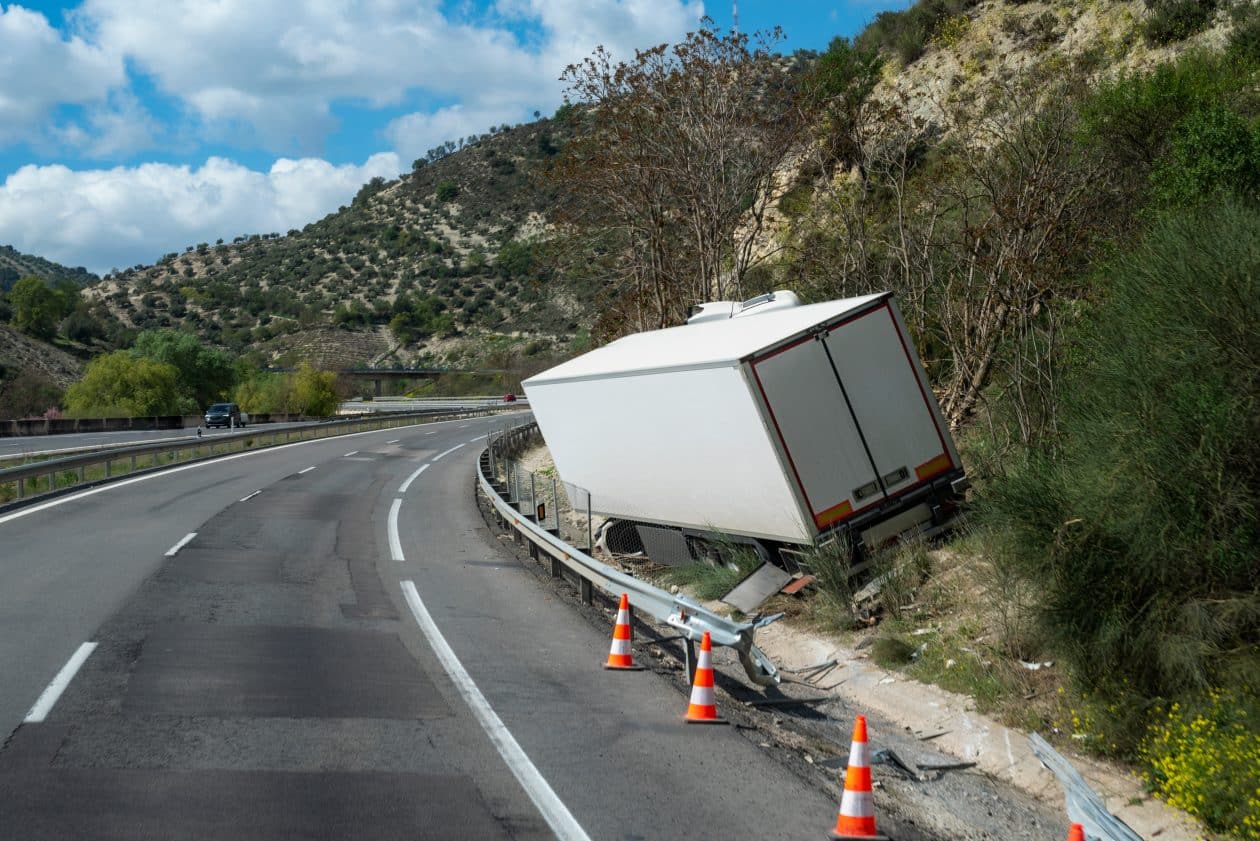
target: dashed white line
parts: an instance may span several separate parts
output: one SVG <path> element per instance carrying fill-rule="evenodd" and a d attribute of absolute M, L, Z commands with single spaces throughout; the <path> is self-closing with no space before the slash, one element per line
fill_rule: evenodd
<path fill-rule="evenodd" d="M 392 560 L 399 562 L 405 561 L 398 532 L 398 516 L 402 501 L 401 499 L 394 498 L 388 517 L 388 537 Z"/>
<path fill-rule="evenodd" d="M 503 759 L 559 841 L 591 841 L 587 834 L 520 746 L 457 658 L 424 605 L 413 582 L 405 579 L 401 584 L 404 596 L 413 614 L 446 672 Z"/>
<path fill-rule="evenodd" d="M 316 469 L 316 466 L 311 466 L 302 470 L 298 471 L 298 475 L 304 474 L 313 470 Z"/>
<path fill-rule="evenodd" d="M 83 664 L 97 646 L 97 642 L 85 642 L 77 650 L 39 697 L 24 719 L 25 723 L 38 723 L 43 722 Z"/>
<path fill-rule="evenodd" d="M 176 555 L 179 551 L 196 537 L 196 532 L 192 533 L 189 533 L 173 546 L 165 552 L 165 556 L 172 557 Z"/>
<path fill-rule="evenodd" d="M 435 431 L 430 431 L 423 433 L 426 435 L 430 435 L 437 434 L 438 430 L 433 430 Z"/>
<path fill-rule="evenodd" d="M 354 456 L 358 454 L 357 450 L 353 451 L 351 451 L 347 453 L 345 453 L 343 457 L 350 457 Z"/>
<path fill-rule="evenodd" d="M 386 444 L 392 444 L 399 443 L 401 439 L 392 439 L 394 440 L 387 441 Z"/>
<path fill-rule="evenodd" d="M 429 466 L 427 463 L 419 468 L 405 480 L 399 489 L 399 493 L 406 493 L 406 492 L 414 480 L 420 476 Z"/>
<path fill-rule="evenodd" d="M 469 424 L 463 424 L 458 427 L 460 429 L 468 428 Z"/>
<path fill-rule="evenodd" d="M 261 489 L 256 490 L 245 497 L 240 499 L 239 502 L 246 502 L 258 495 L 262 493 Z"/>
<path fill-rule="evenodd" d="M 461 443 L 433 457 L 432 461 L 436 461 L 453 452 L 461 448 L 467 444 Z"/>

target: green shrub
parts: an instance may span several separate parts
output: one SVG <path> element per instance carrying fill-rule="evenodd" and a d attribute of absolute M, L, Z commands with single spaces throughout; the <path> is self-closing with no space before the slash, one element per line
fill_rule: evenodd
<path fill-rule="evenodd" d="M 1233 10 L 1234 28 L 1230 38 L 1229 49 L 1234 55 L 1252 64 L 1260 63 L 1260 6 L 1248 3 L 1238 3 Z"/>
<path fill-rule="evenodd" d="M 439 183 L 436 187 L 436 197 L 439 202 L 448 202 L 454 199 L 459 193 L 459 188 L 457 184 L 448 180 Z"/>
<path fill-rule="evenodd" d="M 1169 203 L 1187 203 L 1222 192 L 1248 197 L 1260 193 L 1260 131 L 1233 111 L 1219 105 L 1193 113 L 1176 128 L 1169 155 L 1151 176 L 1156 195 Z"/>
<path fill-rule="evenodd" d="M 1212 691 L 1188 705 L 1173 704 L 1162 719 L 1154 724 L 1140 752 L 1148 770 L 1143 777 L 1155 793 L 1170 804 L 1200 818 L 1212 829 L 1229 832 L 1246 841 L 1260 841 L 1260 784 L 1256 779 L 1260 766 L 1260 700 L 1253 695 Z"/>
<path fill-rule="evenodd" d="M 1208 25 L 1217 6 L 1216 0 L 1146 0 L 1146 5 L 1153 15 L 1146 21 L 1145 34 L 1148 41 L 1153 44 L 1168 44 L 1183 40 L 1200 31 Z"/>
<path fill-rule="evenodd" d="M 1121 751 L 1134 749 L 1153 704 L 1209 687 L 1260 686 L 1260 583 L 1256 559 L 1260 549 L 1260 313 L 1260 211 L 1231 203 L 1194 210 L 1157 223 L 1137 250 L 1104 273 L 1108 296 L 1074 335 L 1077 363 L 1061 389 L 1061 437 L 1054 451 L 1031 453 L 1024 464 L 990 487 L 979 509 L 992 526 L 1010 530 L 1014 560 L 1039 591 L 1038 620 L 1046 638 L 1068 663 L 1075 679 L 1104 702 L 1118 701 L 1114 727 Z"/>

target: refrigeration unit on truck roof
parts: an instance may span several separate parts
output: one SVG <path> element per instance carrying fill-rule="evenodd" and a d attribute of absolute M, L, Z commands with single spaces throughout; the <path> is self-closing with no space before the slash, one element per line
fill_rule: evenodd
<path fill-rule="evenodd" d="M 802 306 L 791 293 L 777 292 L 765 300 L 702 308 L 688 325 L 630 335 L 527 379 L 523 385 L 562 480 L 589 492 L 593 511 L 620 519 L 787 544 L 811 544 L 834 532 L 853 529 L 869 540 L 881 522 L 898 532 L 939 517 L 939 507 L 963 485 L 961 461 L 890 292 Z"/>

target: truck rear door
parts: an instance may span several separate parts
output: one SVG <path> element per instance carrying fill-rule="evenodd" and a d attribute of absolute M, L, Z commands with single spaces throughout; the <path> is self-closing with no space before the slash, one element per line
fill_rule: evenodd
<path fill-rule="evenodd" d="M 917 357 L 913 353 L 889 301 L 877 308 L 828 329 L 825 342 L 879 476 L 882 491 L 892 497 L 954 467 L 957 459 L 947 442 L 934 401 L 924 382 Z"/>
<path fill-rule="evenodd" d="M 865 451 L 854 417 L 838 383 L 823 341 L 811 335 L 750 361 L 750 369 L 792 473 L 817 529 L 825 529 L 884 497 L 873 466 Z"/>

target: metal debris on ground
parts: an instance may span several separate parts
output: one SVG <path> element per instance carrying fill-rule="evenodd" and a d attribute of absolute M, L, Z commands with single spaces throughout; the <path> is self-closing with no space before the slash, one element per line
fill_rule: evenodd
<path fill-rule="evenodd" d="M 871 753 L 871 764 L 887 764 L 897 769 L 907 775 L 912 779 L 922 782 L 924 780 L 917 770 L 901 759 L 898 754 L 890 748 L 881 748 Z"/>
<path fill-rule="evenodd" d="M 804 705 L 832 700 L 835 700 L 830 696 L 818 696 L 816 697 L 794 698 L 787 697 L 781 698 L 754 699 L 745 703 L 751 707 L 789 706 L 798 705 Z"/>

